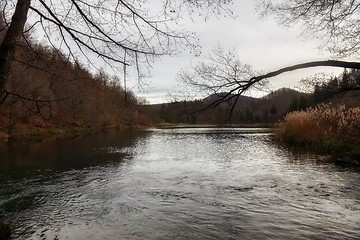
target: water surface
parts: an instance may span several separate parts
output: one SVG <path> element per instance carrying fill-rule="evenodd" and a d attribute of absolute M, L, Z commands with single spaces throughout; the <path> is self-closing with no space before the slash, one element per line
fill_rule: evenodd
<path fill-rule="evenodd" d="M 57 138 L 36 142 L 15 142 L 0 145 L 0 217 L 10 221 L 14 229 L 14 239 L 360 239 L 360 174 L 358 169 L 319 162 L 317 155 L 306 153 L 295 153 L 274 144 L 267 129 L 210 129 L 175 129 L 115 132 L 68 138 Z"/>

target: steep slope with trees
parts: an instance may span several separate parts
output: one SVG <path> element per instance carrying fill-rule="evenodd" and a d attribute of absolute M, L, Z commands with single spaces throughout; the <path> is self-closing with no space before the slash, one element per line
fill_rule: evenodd
<path fill-rule="evenodd" d="M 177 26 L 177 22 L 185 12 L 189 13 L 193 12 L 206 14 L 219 13 L 231 14 L 230 10 L 225 8 L 232 0 L 205 0 L 187 1 L 183 0 L 165 1 L 140 1 L 134 0 L 122 1 L 118 0 L 102 1 L 81 1 L 77 0 L 55 1 L 48 1 L 40 0 L 34 1 L 26 0 L 22 1 L 8 0 L 3 0 L 0 4 L 2 14 L 7 30 L 0 48 L 0 102 L 4 102 L 6 97 L 12 94 L 6 87 L 18 43 L 24 39 L 23 35 L 28 31 L 34 29 L 38 31 L 40 37 L 52 47 L 64 51 L 66 55 L 71 61 L 75 61 L 79 55 L 95 67 L 94 58 L 118 70 L 123 70 L 125 79 L 128 66 L 132 67 L 138 74 L 139 82 L 146 73 L 146 68 L 153 59 L 165 55 L 169 55 L 177 53 L 181 47 L 187 48 L 195 51 L 197 46 L 193 33 L 181 30 Z M 6 28 L 0 28 L 1 32 Z"/>
<path fill-rule="evenodd" d="M 39 131 L 52 131 L 59 128 L 72 129 L 77 128 L 98 127 L 110 125 L 130 125 L 140 123 L 141 117 L 137 105 L 142 102 L 130 91 L 126 90 L 120 85 L 119 78 L 111 77 L 102 71 L 95 74 L 90 73 L 79 61 L 72 62 L 62 53 L 56 49 L 36 43 L 29 34 L 23 41 L 19 41 L 15 53 L 15 61 L 9 74 L 9 79 L 6 84 L 6 89 L 11 92 L 1 104 L 0 113 L 0 135 L 6 136 L 21 133 L 35 133 Z"/>

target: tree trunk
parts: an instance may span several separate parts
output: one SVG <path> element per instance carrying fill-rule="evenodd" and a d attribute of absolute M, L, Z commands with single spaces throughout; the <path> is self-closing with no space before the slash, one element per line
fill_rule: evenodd
<path fill-rule="evenodd" d="M 16 6 L 14 14 L 13 14 L 11 23 L 5 35 L 2 43 L 0 47 L 0 104 L 5 100 L 6 94 L 6 83 L 8 80 L 11 70 L 12 63 L 14 59 L 15 52 L 16 46 L 21 39 L 24 27 L 27 20 L 27 16 L 30 6 L 31 0 L 18 0 Z"/>

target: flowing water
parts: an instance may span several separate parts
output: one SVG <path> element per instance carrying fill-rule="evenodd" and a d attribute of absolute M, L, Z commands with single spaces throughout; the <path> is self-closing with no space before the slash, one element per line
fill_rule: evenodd
<path fill-rule="evenodd" d="M 35 142 L 18 141 L 0 145 L 0 218 L 10 222 L 13 228 L 13 239 L 189 239 L 360 239 L 360 173 L 359 168 L 322 163 L 319 156 L 308 153 L 297 153 L 281 147 L 272 141 L 270 132 L 265 129 L 195 129 L 177 129 L 112 132 L 68 138 L 56 138 Z"/>

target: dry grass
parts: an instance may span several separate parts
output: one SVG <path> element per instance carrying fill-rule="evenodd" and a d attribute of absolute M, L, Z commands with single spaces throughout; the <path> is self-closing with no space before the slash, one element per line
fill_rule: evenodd
<path fill-rule="evenodd" d="M 319 145 L 333 148 L 332 151 L 338 151 L 339 148 L 346 149 L 350 149 L 344 146 L 352 145 L 351 149 L 360 147 L 360 108 L 356 107 L 348 108 L 344 105 L 333 107 L 326 105 L 320 105 L 313 108 L 310 108 L 305 111 L 290 112 L 284 119 L 285 120 L 278 125 L 275 134 L 288 143 L 296 145 L 319 146 Z"/>

